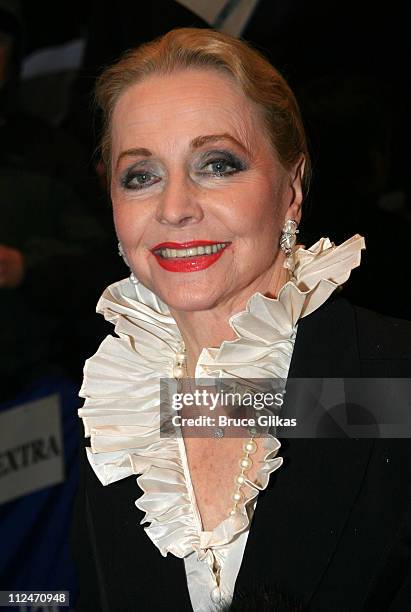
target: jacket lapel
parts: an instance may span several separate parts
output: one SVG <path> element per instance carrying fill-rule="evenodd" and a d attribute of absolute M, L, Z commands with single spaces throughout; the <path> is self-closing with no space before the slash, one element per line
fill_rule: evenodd
<path fill-rule="evenodd" d="M 283 438 L 277 433 L 282 445 L 279 454 L 285 459 L 281 468 L 272 474 L 268 487 L 259 496 L 242 564 L 236 584 L 235 595 L 272 587 L 305 603 L 309 602 L 337 549 L 339 540 L 351 508 L 359 491 L 373 444 L 372 440 L 361 440 L 318 438 Z M 332 298 L 318 310 L 300 321 L 288 378 L 361 377 L 353 307 L 343 299 Z M 283 414 L 291 417 L 293 413 L 293 394 L 287 394 Z M 298 395 L 304 397 L 303 388 L 298 386 Z"/>

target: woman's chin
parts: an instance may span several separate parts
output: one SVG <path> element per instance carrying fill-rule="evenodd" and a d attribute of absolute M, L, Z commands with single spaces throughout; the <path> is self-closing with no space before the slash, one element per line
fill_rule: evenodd
<path fill-rule="evenodd" d="M 157 292 L 154 288 L 154 291 L 160 298 L 164 302 L 173 310 L 190 312 L 191 311 L 202 311 L 212 309 L 219 301 L 215 291 L 211 292 L 209 286 L 202 287 L 188 284 L 182 287 L 176 286 L 165 287 L 164 284 Z"/>

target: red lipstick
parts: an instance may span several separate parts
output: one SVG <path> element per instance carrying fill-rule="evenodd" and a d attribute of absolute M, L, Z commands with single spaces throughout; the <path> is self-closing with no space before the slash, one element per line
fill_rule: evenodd
<path fill-rule="evenodd" d="M 230 243 L 202 240 L 194 240 L 182 243 L 172 242 L 163 242 L 154 246 L 151 250 L 157 261 L 162 268 L 171 272 L 192 272 L 202 270 L 208 268 L 220 258 L 226 248 Z M 168 258 L 162 257 L 159 251 L 162 249 L 185 249 L 203 246 L 211 246 L 217 244 L 224 244 L 226 245 L 215 253 L 199 255 Z"/>

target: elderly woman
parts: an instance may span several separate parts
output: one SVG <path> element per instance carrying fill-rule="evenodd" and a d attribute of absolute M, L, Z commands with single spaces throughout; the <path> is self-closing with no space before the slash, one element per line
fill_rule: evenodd
<path fill-rule="evenodd" d="M 337 247 L 325 237 L 307 249 L 295 243 L 311 166 L 297 101 L 280 74 L 258 53 L 243 42 L 211 30 L 178 29 L 131 52 L 103 73 L 97 85 L 97 98 L 106 119 L 101 149 L 110 179 L 114 218 L 120 252 L 131 269 L 131 277 L 106 288 L 96 310 L 115 325 L 116 337 L 108 336 L 86 366 L 81 395 L 87 400 L 80 410 L 89 444 L 78 505 L 77 548 L 82 586 L 77 611 L 188 610 L 203 612 L 222 609 L 267 610 L 386 610 L 394 600 L 399 611 L 410 599 L 406 576 L 409 560 L 410 452 L 400 441 L 284 439 L 281 444 L 272 434 L 260 438 L 251 429 L 233 437 L 217 426 L 208 437 L 160 435 L 160 378 L 177 378 L 184 387 L 192 379 L 284 379 L 288 377 L 409 376 L 411 326 L 355 307 L 334 294 L 360 260 L 364 240 L 359 234 Z"/>

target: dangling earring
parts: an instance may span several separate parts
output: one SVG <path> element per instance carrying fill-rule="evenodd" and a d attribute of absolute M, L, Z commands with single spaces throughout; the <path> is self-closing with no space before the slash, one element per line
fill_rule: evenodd
<path fill-rule="evenodd" d="M 284 267 L 288 269 L 292 273 L 294 267 L 293 250 L 296 243 L 297 238 L 295 234 L 299 234 L 298 225 L 296 221 L 292 219 L 287 219 L 284 224 L 281 235 L 280 240 L 280 247 L 285 254 L 286 255 L 286 259 L 284 263 Z"/>
<path fill-rule="evenodd" d="M 130 266 L 126 257 L 122 246 L 120 240 L 118 243 L 118 252 L 119 256 L 121 256 L 128 267 L 130 268 Z M 133 272 L 130 273 L 129 279 L 132 284 L 136 285 L 140 282 Z"/>
<path fill-rule="evenodd" d="M 123 249 L 120 240 L 118 243 L 118 255 L 122 257 L 125 262 L 127 266 L 129 265 L 127 260 Z"/>

